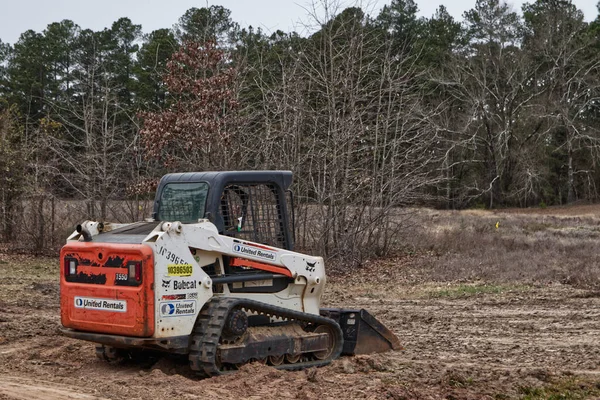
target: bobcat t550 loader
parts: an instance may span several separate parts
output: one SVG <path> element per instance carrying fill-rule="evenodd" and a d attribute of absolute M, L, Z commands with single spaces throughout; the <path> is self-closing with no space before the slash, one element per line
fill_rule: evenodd
<path fill-rule="evenodd" d="M 323 259 L 294 252 L 291 211 L 293 199 L 288 189 L 293 178 L 290 171 L 243 171 L 168 174 L 161 179 L 156 195 L 152 219 L 147 222 L 120 224 L 87 221 L 78 226 L 61 251 L 61 315 L 64 335 L 97 343 L 97 356 L 110 360 L 147 349 L 188 355 L 190 368 L 202 376 L 218 375 L 251 361 L 260 361 L 281 369 L 296 369 L 325 365 L 341 355 L 377 352 L 401 348 L 397 337 L 366 311 L 355 309 L 321 309 L 321 299 L 326 281 Z"/>

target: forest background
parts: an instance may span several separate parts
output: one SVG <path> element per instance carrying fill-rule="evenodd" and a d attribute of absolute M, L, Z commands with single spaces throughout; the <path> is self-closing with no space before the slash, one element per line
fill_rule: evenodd
<path fill-rule="evenodd" d="M 499 0 L 477 0 L 459 23 L 441 5 L 431 18 L 418 17 L 414 0 L 393 0 L 376 15 L 369 15 L 358 6 L 343 8 L 335 1 L 322 0 L 324 15 L 307 11 L 319 29 L 308 35 L 279 31 L 270 34 L 235 23 L 226 7 L 189 8 L 174 27 L 147 32 L 124 16 L 102 31 L 85 30 L 69 19 L 50 24 L 43 32 L 25 31 L 14 45 L 0 42 L 0 242 L 14 250 L 44 252 L 58 248 L 76 223 L 86 219 L 134 221 L 151 215 L 153 187 L 165 172 L 237 169 L 288 169 L 294 172 L 296 239 L 299 248 L 331 258 L 343 255 L 350 263 L 402 251 L 402 235 L 410 231 L 410 207 L 423 205 L 449 209 L 547 206 L 599 200 L 600 192 L 600 17 L 589 23 L 571 0 L 540 0 L 524 4 L 520 14 Z"/>

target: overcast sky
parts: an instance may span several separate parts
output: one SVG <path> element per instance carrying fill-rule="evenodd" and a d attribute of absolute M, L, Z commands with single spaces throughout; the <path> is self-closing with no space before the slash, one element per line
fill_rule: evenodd
<path fill-rule="evenodd" d="M 141 24 L 144 32 L 148 33 L 156 29 L 171 27 L 186 10 L 193 7 L 202 7 L 207 5 L 207 0 L 105 0 L 98 2 L 86 0 L 0 0 L 0 38 L 3 42 L 14 43 L 22 32 L 31 29 L 41 33 L 49 23 L 68 19 L 72 20 L 84 29 L 101 30 L 109 26 L 120 17 L 128 17 L 136 24 Z M 295 30 L 300 32 L 305 29 L 302 22 L 307 20 L 307 5 L 311 2 L 304 0 L 209 0 L 208 5 L 221 5 L 231 10 L 233 20 L 245 26 L 261 27 L 266 33 L 280 29 L 286 31 Z M 473 7 L 476 1 L 454 0 L 415 0 L 419 6 L 421 15 L 428 17 L 432 15 L 439 4 L 445 4 L 450 13 L 459 20 L 463 12 Z M 574 4 L 583 11 L 588 22 L 597 17 L 596 0 L 575 0 Z M 375 16 L 382 6 L 391 2 L 391 0 L 364 0 L 362 8 Z M 511 2 L 515 11 L 520 11 L 522 1 Z M 347 6 L 355 1 L 344 1 Z"/>

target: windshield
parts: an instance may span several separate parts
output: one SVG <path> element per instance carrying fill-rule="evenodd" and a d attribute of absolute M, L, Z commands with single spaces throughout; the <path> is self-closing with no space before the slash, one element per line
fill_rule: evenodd
<path fill-rule="evenodd" d="M 208 183 L 198 182 L 200 183 L 168 183 L 163 189 L 159 201 L 158 220 L 165 221 L 196 222 L 204 217 L 206 201 L 208 190 Z"/>

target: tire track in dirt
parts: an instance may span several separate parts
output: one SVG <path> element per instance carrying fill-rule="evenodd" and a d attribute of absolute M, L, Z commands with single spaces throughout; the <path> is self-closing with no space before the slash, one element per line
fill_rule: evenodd
<path fill-rule="evenodd" d="M 71 387 L 51 382 L 29 379 L 29 378 L 10 376 L 0 376 L 0 398 L 6 398 L 12 400 L 61 400 L 65 399 L 72 400 L 110 400 L 106 398 L 90 395 L 80 392 L 81 388 Z"/>
<path fill-rule="evenodd" d="M 593 297 L 577 296 L 568 288 L 541 288 L 519 293 L 485 295 L 451 299 L 385 300 L 358 298 L 356 306 L 365 308 L 380 316 L 398 335 L 406 348 L 403 356 L 414 362 L 445 365 L 449 368 L 461 367 L 472 370 L 476 364 L 480 369 L 508 371 L 517 373 L 543 368 L 553 371 L 574 372 L 595 375 L 600 365 L 600 299 Z"/>

